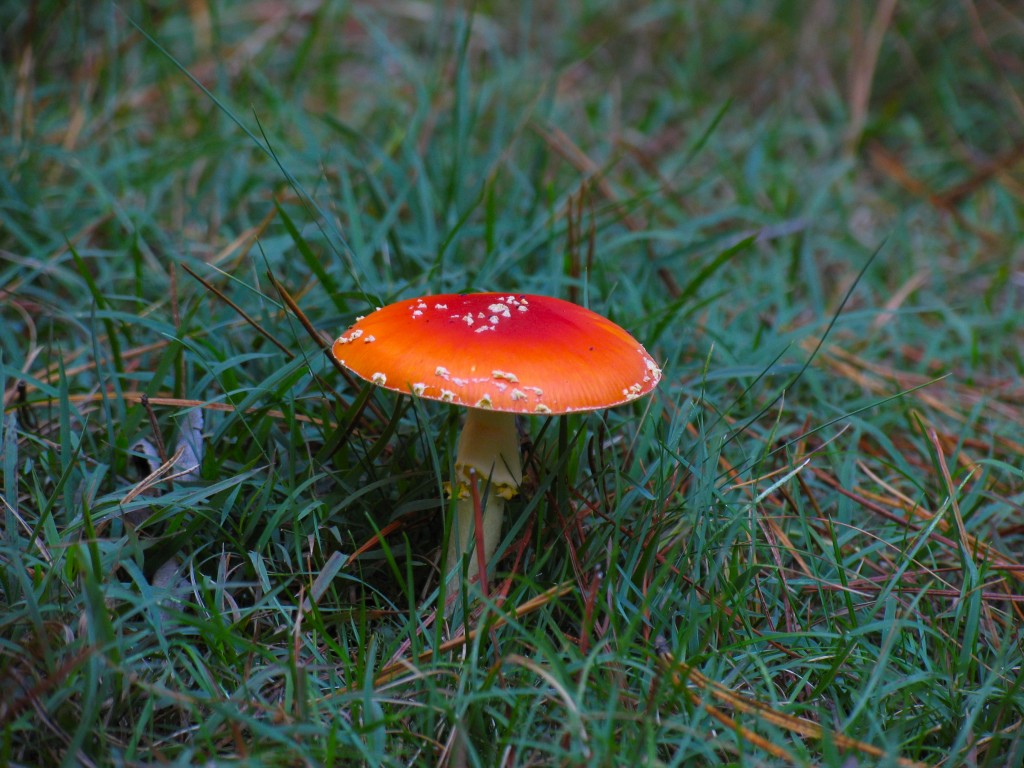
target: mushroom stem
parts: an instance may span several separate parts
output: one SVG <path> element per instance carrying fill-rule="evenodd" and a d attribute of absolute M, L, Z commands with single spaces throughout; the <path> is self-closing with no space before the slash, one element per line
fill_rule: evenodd
<path fill-rule="evenodd" d="M 485 562 L 491 558 L 500 539 L 505 502 L 517 494 L 522 478 L 519 441 L 513 413 L 501 412 L 470 408 L 459 440 L 452 491 L 457 497 L 457 515 L 450 535 L 447 561 L 450 572 L 458 568 L 463 554 L 471 550 L 474 540 L 474 506 L 470 483 L 479 480 L 480 497 L 484 499 L 482 514 L 482 522 Z M 468 566 L 468 578 L 478 574 L 478 557 L 471 557 Z M 475 470 L 475 478 L 471 477 L 470 470 Z"/>

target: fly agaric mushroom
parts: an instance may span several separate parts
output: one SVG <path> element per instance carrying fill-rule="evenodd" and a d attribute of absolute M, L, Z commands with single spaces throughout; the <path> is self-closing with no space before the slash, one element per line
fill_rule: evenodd
<path fill-rule="evenodd" d="M 477 478 L 488 484 L 482 517 L 485 562 L 492 556 L 500 537 L 505 501 L 515 496 L 522 477 L 519 442 L 515 422 L 515 414 L 557 415 L 606 408 L 630 402 L 652 391 L 661 378 L 661 370 L 639 342 L 613 322 L 583 307 L 556 298 L 519 294 L 482 293 L 438 295 L 396 302 L 361 318 L 334 342 L 333 354 L 340 363 L 365 380 L 393 391 L 467 407 L 467 419 L 459 440 L 451 491 L 457 498 L 457 522 L 449 541 L 448 568 L 453 570 L 474 539 L 472 485 Z M 469 562 L 469 577 L 477 573 L 475 557 Z"/>

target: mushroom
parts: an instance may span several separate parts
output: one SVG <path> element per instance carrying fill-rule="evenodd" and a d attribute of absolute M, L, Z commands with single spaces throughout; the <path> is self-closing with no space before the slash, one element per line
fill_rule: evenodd
<path fill-rule="evenodd" d="M 486 483 L 482 516 L 484 563 L 492 556 L 500 537 L 505 502 L 516 495 L 522 476 L 519 442 L 515 422 L 515 414 L 555 415 L 606 408 L 630 402 L 652 391 L 661 378 L 661 370 L 642 345 L 615 323 L 583 307 L 552 297 L 517 294 L 482 293 L 427 296 L 393 303 L 359 319 L 333 343 L 334 358 L 359 377 L 390 390 L 467 407 L 467 420 L 459 439 L 451 492 L 457 499 L 457 521 L 449 539 L 448 568 L 454 570 L 473 542 L 473 483 Z M 477 573 L 477 557 L 467 566 L 470 578 Z"/>

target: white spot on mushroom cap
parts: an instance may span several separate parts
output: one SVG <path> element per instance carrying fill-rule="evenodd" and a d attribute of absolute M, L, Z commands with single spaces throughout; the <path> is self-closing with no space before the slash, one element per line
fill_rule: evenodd
<path fill-rule="evenodd" d="M 638 398 L 641 396 L 643 389 L 643 384 L 638 382 L 633 384 L 629 387 L 622 390 L 622 393 L 625 398 L 630 401 Z"/>
<path fill-rule="evenodd" d="M 424 393 L 427 385 L 421 382 L 417 382 L 412 385 L 412 390 L 414 394 L 421 397 Z"/>
<path fill-rule="evenodd" d="M 337 343 L 344 345 L 354 341 L 362 336 L 364 332 L 362 329 L 355 329 L 350 331 L 347 335 L 342 335 L 337 339 Z"/>
<path fill-rule="evenodd" d="M 450 390 L 444 389 L 442 388 L 440 391 L 440 400 L 446 402 L 454 402 L 456 399 L 456 393 Z"/>
<path fill-rule="evenodd" d="M 542 403 L 538 403 L 534 408 L 534 413 L 546 414 L 551 414 L 551 409 L 547 406 Z"/>
<path fill-rule="evenodd" d="M 528 398 L 527 394 L 518 388 L 514 388 L 511 393 L 511 400 L 516 401 L 524 400 Z"/>
<path fill-rule="evenodd" d="M 645 355 L 645 365 L 650 377 L 656 381 L 660 380 L 662 373 L 661 369 L 651 357 Z M 649 378 L 645 377 L 645 382 Z"/>
<path fill-rule="evenodd" d="M 364 343 L 371 343 L 375 341 L 375 336 L 371 335 L 369 335 L 364 339 Z"/>
<path fill-rule="evenodd" d="M 374 372 L 371 378 L 371 382 L 379 386 L 382 386 L 386 384 L 387 376 L 382 372 Z"/>
<path fill-rule="evenodd" d="M 525 298 L 521 300 L 511 295 L 504 298 L 504 303 L 509 306 L 514 307 L 520 312 L 526 312 L 527 308 L 526 304 L 528 303 Z M 507 316 L 510 316 L 510 312 Z"/>
<path fill-rule="evenodd" d="M 435 370 L 435 375 L 447 380 L 449 379 L 450 375 L 449 371 L 445 367 L 441 366 L 437 366 Z"/>
<path fill-rule="evenodd" d="M 517 376 L 513 373 L 500 370 L 493 370 L 492 373 L 493 378 L 507 381 L 513 383 L 518 383 L 519 380 Z"/>
<path fill-rule="evenodd" d="M 511 313 L 507 305 L 503 303 L 495 303 L 488 306 L 488 311 L 494 315 L 501 315 L 507 318 L 511 317 Z M 496 322 L 496 320 L 492 318 L 491 322 Z"/>
<path fill-rule="evenodd" d="M 492 408 L 493 404 L 490 395 L 485 393 L 476 403 L 476 407 L 481 408 Z"/>

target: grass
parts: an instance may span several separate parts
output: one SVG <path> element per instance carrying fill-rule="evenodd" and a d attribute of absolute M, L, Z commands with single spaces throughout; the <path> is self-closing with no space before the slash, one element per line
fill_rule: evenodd
<path fill-rule="evenodd" d="M 478 3 L 472 14 L 448 4 L 302 3 L 43 3 L 3 10 L 0 22 L 0 346 L 2 522 L 0 541 L 0 762 L 13 765 L 275 764 L 1005 766 L 1024 762 L 1024 422 L 1022 301 L 1024 18 L 1008 3 L 621 4 Z M 665 381 L 651 398 L 605 413 L 523 421 L 526 475 L 486 597 L 472 584 L 446 618 L 436 562 L 459 414 L 445 406 L 369 389 L 331 366 L 323 346 L 369 307 L 417 294 L 485 289 L 545 293 L 584 303 L 627 327 L 664 364 Z M 171 463 L 183 439 L 198 429 L 202 459 L 194 475 Z"/>

